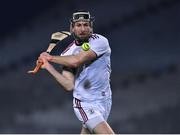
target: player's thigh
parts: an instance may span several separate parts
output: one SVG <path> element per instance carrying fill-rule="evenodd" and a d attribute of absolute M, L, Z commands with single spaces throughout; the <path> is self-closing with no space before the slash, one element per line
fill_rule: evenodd
<path fill-rule="evenodd" d="M 96 134 L 114 134 L 113 130 L 111 128 L 107 122 L 105 121 L 104 121 L 100 123 L 93 129 L 93 132 Z"/>

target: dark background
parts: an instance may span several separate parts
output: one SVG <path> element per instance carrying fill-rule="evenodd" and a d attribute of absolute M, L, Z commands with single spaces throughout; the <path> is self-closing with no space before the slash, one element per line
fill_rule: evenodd
<path fill-rule="evenodd" d="M 76 133 L 80 133 L 80 124 L 73 112 L 72 105 L 72 93 L 64 91 L 53 78 L 47 72 L 42 70 L 36 75 L 30 75 L 26 73 L 27 71 L 35 66 L 35 61 L 40 52 L 46 50 L 52 33 L 64 30 L 69 30 L 69 19 L 74 11 L 80 9 L 89 10 L 95 18 L 94 31 L 108 37 L 112 52 L 112 71 L 111 82 L 113 94 L 113 104 L 111 114 L 108 121 L 116 133 L 180 133 L 180 95 L 180 61 L 179 63 L 180 55 L 180 0 L 103 0 L 99 1 L 95 0 L 62 0 L 40 1 L 36 0 L 28 1 L 22 1 L 18 0 L 14 1 L 7 0 L 0 2 L 0 15 L 1 19 L 0 24 L 0 133 Z"/>

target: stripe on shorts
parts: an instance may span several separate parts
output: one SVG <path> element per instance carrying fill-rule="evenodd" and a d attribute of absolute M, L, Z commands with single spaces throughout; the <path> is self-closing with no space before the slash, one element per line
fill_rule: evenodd
<path fill-rule="evenodd" d="M 81 101 L 80 100 L 75 98 L 75 103 L 79 111 L 84 122 L 85 123 L 88 119 L 88 118 L 85 112 L 81 106 Z"/>

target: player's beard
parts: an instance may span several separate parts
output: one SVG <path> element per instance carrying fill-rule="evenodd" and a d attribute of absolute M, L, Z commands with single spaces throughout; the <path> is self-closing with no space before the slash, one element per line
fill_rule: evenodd
<path fill-rule="evenodd" d="M 81 45 L 81 43 L 88 42 L 91 35 L 91 33 L 86 36 L 77 36 L 77 35 L 73 33 L 73 35 L 76 41 L 77 40 Z"/>

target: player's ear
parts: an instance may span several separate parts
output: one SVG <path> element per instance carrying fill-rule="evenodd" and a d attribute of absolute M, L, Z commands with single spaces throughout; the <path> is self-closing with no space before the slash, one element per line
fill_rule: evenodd
<path fill-rule="evenodd" d="M 93 32 L 93 22 L 90 22 L 90 31 L 92 35 Z"/>
<path fill-rule="evenodd" d="M 73 25 L 71 22 L 70 27 L 70 33 L 73 33 L 74 32 Z"/>

